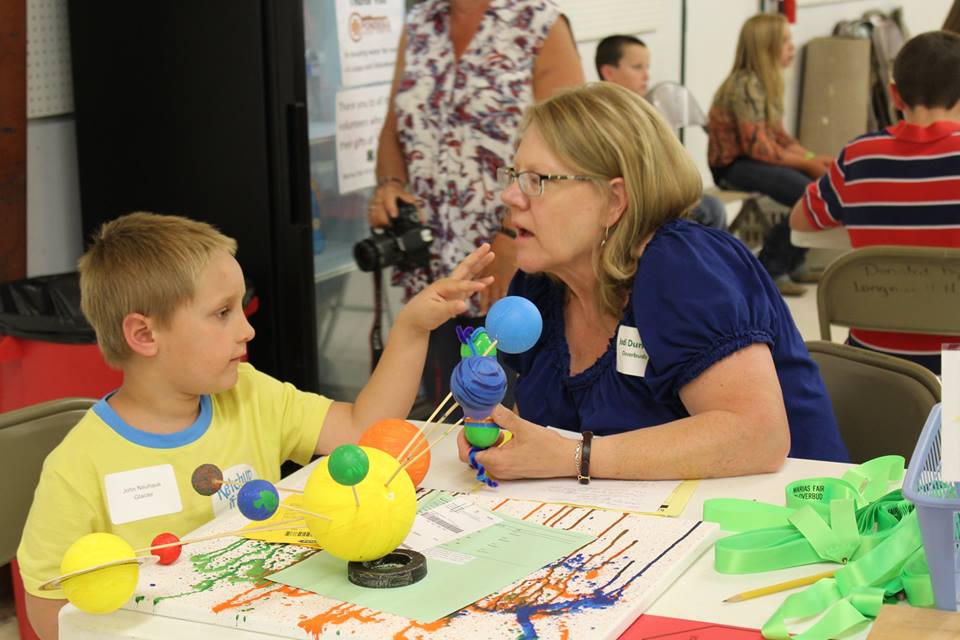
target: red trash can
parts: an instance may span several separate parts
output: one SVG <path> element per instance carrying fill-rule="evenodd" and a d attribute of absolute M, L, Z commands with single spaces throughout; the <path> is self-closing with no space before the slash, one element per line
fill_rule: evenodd
<path fill-rule="evenodd" d="M 96 343 L 95 333 L 84 317 L 80 308 L 79 274 L 68 273 L 26 279 L 0 285 L 0 413 L 45 401 L 66 397 L 100 398 L 122 385 L 122 373 L 106 364 Z M 258 302 L 252 282 L 247 281 L 243 304 L 245 315 L 250 316 L 257 312 Z"/>
<path fill-rule="evenodd" d="M 49 400 L 65 397 L 101 397 L 122 384 L 122 373 L 106 364 L 96 344 L 96 335 L 81 313 L 78 273 L 68 273 L 25 279 L 0 285 L 0 413 Z"/>

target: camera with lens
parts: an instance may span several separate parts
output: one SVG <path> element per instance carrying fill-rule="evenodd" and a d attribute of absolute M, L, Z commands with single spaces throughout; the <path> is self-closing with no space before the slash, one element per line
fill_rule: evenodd
<path fill-rule="evenodd" d="M 397 200 L 398 216 L 390 220 L 389 227 L 373 229 L 370 237 L 355 243 L 353 251 L 355 260 L 362 271 L 372 271 L 395 265 L 402 271 L 411 271 L 419 267 L 429 267 L 429 248 L 433 240 L 432 230 L 421 223 L 415 205 Z"/>

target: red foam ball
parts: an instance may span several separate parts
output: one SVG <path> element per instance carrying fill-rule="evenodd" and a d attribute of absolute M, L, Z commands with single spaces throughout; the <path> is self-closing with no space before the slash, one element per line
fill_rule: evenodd
<path fill-rule="evenodd" d="M 177 545 L 160 549 L 156 549 L 152 550 L 152 554 L 159 557 L 159 564 L 166 565 L 170 565 L 178 559 L 182 550 L 182 545 Z M 165 532 L 156 536 L 151 542 L 151 546 L 163 545 L 181 541 L 174 533 Z"/>

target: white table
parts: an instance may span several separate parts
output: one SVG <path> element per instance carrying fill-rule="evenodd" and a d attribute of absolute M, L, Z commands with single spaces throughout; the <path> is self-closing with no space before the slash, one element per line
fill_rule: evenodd
<path fill-rule="evenodd" d="M 803 231 L 791 230 L 791 242 L 794 246 L 812 248 L 838 250 L 842 251 L 851 249 L 849 235 L 846 228 L 841 226 L 823 231 Z"/>
<path fill-rule="evenodd" d="M 713 549 L 706 553 L 647 610 L 651 614 L 759 628 L 783 600 L 783 593 L 734 604 L 724 604 L 721 600 L 742 591 L 824 571 L 836 565 L 811 565 L 761 574 L 725 575 L 716 573 L 713 568 Z M 105 616 L 88 615 L 67 604 L 60 613 L 60 637 L 69 640 L 94 640 L 118 638 L 133 638 L 155 640 L 225 638 L 241 640 L 261 639 L 268 636 L 226 627 L 216 626 L 152 615 L 146 612 L 121 610 Z M 780 473 L 702 481 L 683 514 L 685 518 L 700 519 L 704 500 L 716 497 L 739 497 L 784 504 L 784 485 L 794 480 L 810 477 L 828 476 L 839 477 L 850 465 L 789 458 Z M 456 444 L 452 436 L 440 443 L 432 453 L 430 477 L 436 487 L 445 478 L 463 475 L 463 467 L 456 457 Z M 281 484 L 291 485 L 309 472 L 309 467 L 299 471 Z M 851 637 L 865 638 L 866 631 Z"/>

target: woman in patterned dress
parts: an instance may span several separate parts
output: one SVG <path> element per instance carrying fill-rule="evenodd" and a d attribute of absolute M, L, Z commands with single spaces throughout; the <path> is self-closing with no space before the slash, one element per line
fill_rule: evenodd
<path fill-rule="evenodd" d="M 496 184 L 496 170 L 511 156 L 521 116 L 527 106 L 552 95 L 558 88 L 583 83 L 583 73 L 570 28 L 552 0 L 425 0 L 411 8 L 399 46 L 389 106 L 379 142 L 377 164 L 378 187 L 369 205 L 368 218 L 372 227 L 387 226 L 389 217 L 397 216 L 397 199 L 416 204 L 425 223 L 434 230 L 431 269 L 394 273 L 393 283 L 405 287 L 405 299 L 417 293 L 432 279 L 443 277 L 479 244 L 490 241 L 498 258 L 489 271 L 497 280 L 479 300 L 473 300 L 465 318 L 457 318 L 432 334 L 424 378 L 428 398 L 435 403 L 445 394 L 459 351 L 453 327 L 458 324 L 482 325 L 487 307 L 503 295 L 515 269 L 512 239 L 500 230 L 507 227 Z"/>

